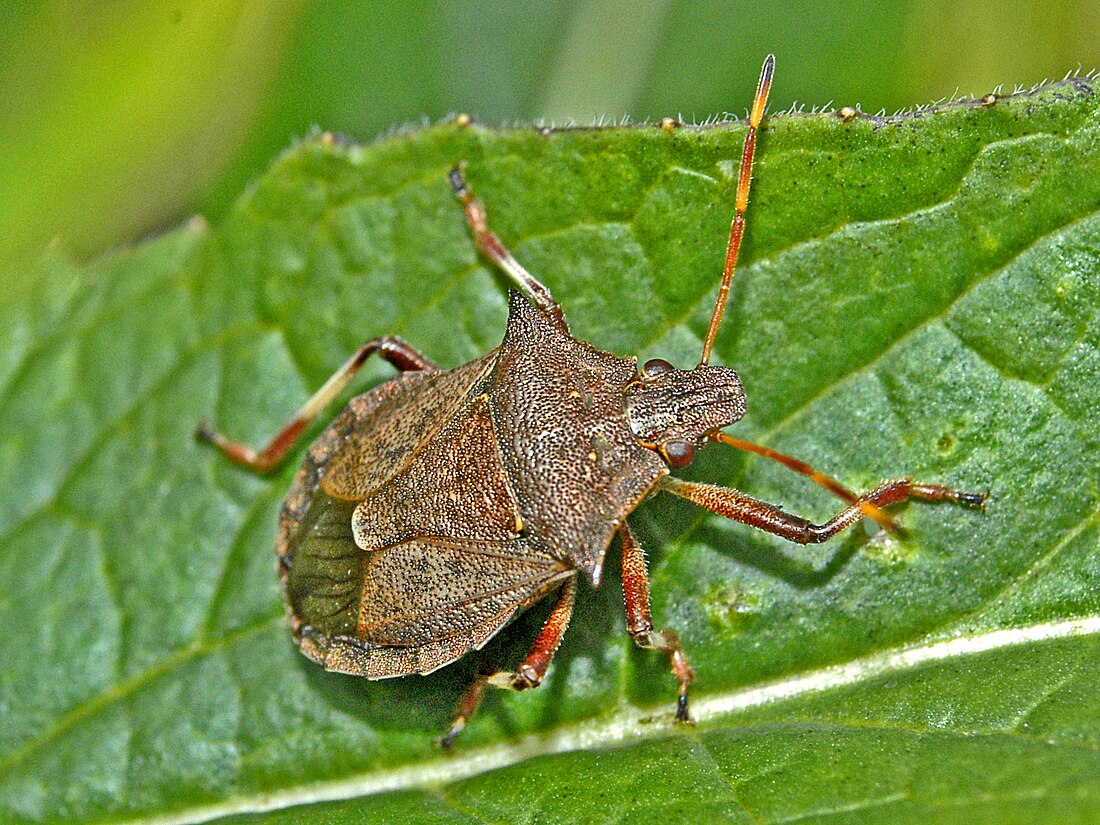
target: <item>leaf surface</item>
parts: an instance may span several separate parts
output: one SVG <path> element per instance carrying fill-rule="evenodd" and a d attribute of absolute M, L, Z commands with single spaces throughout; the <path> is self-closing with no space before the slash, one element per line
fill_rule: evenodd
<path fill-rule="evenodd" d="M 499 235 L 562 303 L 575 334 L 605 349 L 689 365 L 697 359 L 720 272 L 744 128 L 738 123 L 698 129 L 498 130 L 445 124 L 360 147 L 317 137 L 286 153 L 215 229 L 198 222 L 80 267 L 55 250 L 30 265 L 0 310 L 0 619 L 8 630 L 0 642 L 0 820 L 16 822 L 189 822 L 238 814 L 248 821 L 562 822 L 569 821 L 982 821 L 1087 820 L 1100 802 L 1100 587 L 1100 430 L 1100 124 L 1094 80 L 1075 80 L 985 106 L 967 103 L 892 119 L 772 116 L 761 136 L 746 245 L 714 361 L 737 367 L 748 391 L 749 414 L 735 432 L 806 460 L 857 490 L 898 475 L 993 492 L 986 513 L 915 503 L 896 510 L 905 538 L 863 531 L 815 548 L 797 548 L 658 496 L 631 518 L 650 558 L 655 621 L 680 632 L 696 672 L 694 729 L 671 724 L 675 685 L 662 655 L 635 649 L 624 631 L 615 549 L 599 591 L 582 586 L 573 624 L 543 687 L 521 695 L 491 695 L 451 755 L 433 748 L 467 682 L 482 663 L 509 666 L 521 659 L 550 605 L 536 606 L 481 652 L 429 677 L 372 682 L 326 673 L 297 654 L 285 626 L 270 554 L 276 516 L 298 456 L 269 479 L 243 472 L 192 439 L 196 422 L 211 417 L 230 435 L 258 445 L 366 338 L 395 332 L 447 367 L 494 347 L 504 328 L 507 283 L 477 256 L 445 176 L 460 158 Z M 711 446 L 686 475 L 732 485 L 821 522 L 838 504 L 782 467 Z M 360 392 L 391 373 L 371 362 L 355 385 Z"/>

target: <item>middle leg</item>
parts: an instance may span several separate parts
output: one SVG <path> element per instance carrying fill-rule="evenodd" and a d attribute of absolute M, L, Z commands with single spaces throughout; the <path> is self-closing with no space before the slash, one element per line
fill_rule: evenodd
<path fill-rule="evenodd" d="M 694 679 L 694 675 L 683 651 L 678 635 L 673 630 L 655 631 L 651 617 L 649 591 L 649 582 L 645 555 L 625 520 L 619 530 L 622 553 L 622 579 L 628 632 L 641 648 L 664 651 L 669 655 L 673 674 L 679 680 L 679 696 L 676 715 L 677 722 L 689 722 L 688 701 L 688 689 Z"/>
<path fill-rule="evenodd" d="M 546 313 L 554 324 L 564 331 L 569 332 L 562 311 L 548 289 L 524 268 L 512 255 L 497 236 L 488 226 L 485 208 L 471 193 L 462 174 L 463 164 L 459 164 L 450 173 L 451 186 L 464 207 L 466 218 L 477 247 L 498 267 L 522 289 L 541 311 Z"/>

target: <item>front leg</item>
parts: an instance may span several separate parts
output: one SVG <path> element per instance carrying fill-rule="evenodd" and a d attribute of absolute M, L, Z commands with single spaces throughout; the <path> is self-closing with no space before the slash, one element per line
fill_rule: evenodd
<path fill-rule="evenodd" d="M 907 478 L 886 481 L 825 523 L 818 525 L 800 517 L 787 513 L 777 506 L 758 500 L 735 489 L 684 481 L 667 475 L 660 483 L 660 488 L 701 506 L 717 514 L 779 536 L 792 542 L 803 544 L 823 542 L 857 522 L 865 514 L 859 504 L 864 501 L 880 508 L 912 498 L 935 502 L 947 501 L 981 508 L 989 493 L 964 493 L 939 485 L 918 484 Z"/>

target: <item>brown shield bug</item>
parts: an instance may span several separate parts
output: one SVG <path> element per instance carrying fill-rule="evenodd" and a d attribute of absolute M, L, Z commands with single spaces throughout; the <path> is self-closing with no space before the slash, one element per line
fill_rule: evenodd
<path fill-rule="evenodd" d="M 775 60 L 769 55 L 762 69 L 742 154 L 736 202 L 721 284 L 698 366 L 684 371 L 656 358 L 638 370 L 636 358 L 620 358 L 572 337 L 562 311 L 547 289 L 517 262 L 487 226 L 485 211 L 469 192 L 458 167 L 450 175 L 478 248 L 520 288 L 512 292 L 505 339 L 489 353 L 456 369 L 441 369 L 398 337 L 367 341 L 258 453 L 202 425 L 198 433 L 232 460 L 261 472 L 273 469 L 371 354 L 379 354 L 401 374 L 353 400 L 312 445 L 282 508 L 276 544 L 278 567 L 293 635 L 304 654 L 330 670 L 376 679 L 432 672 L 481 647 L 519 613 L 556 590 L 556 604 L 526 658 L 515 670 L 484 673 L 467 691 L 441 744 L 450 745 L 474 711 L 487 685 L 521 691 L 539 685 L 571 619 L 578 570 L 598 587 L 609 543 L 620 537 L 627 630 L 640 646 L 666 652 L 680 687 L 676 719 L 687 721 L 691 671 L 676 633 L 653 629 L 645 557 L 628 524 L 628 516 L 648 495 L 667 491 L 713 512 L 802 544 L 825 541 L 866 516 L 893 530 L 882 507 L 911 498 L 981 506 L 986 496 L 896 478 L 860 497 L 796 459 L 728 436 L 720 430 L 743 417 L 747 401 L 736 371 L 708 364 L 735 268 L 747 206 L 756 134 L 764 112 Z M 733 489 L 676 479 L 669 471 L 690 464 L 697 449 L 714 440 L 779 460 L 847 501 L 841 513 L 819 526 Z"/>

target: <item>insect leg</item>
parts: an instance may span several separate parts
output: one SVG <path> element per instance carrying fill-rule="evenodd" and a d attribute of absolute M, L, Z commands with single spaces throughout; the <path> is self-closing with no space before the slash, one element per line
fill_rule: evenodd
<path fill-rule="evenodd" d="M 677 634 L 673 631 L 654 631 L 650 610 L 649 583 L 645 555 L 625 520 L 619 530 L 622 553 L 622 576 L 627 628 L 634 641 L 642 648 L 665 651 L 669 656 L 673 673 L 679 681 L 679 696 L 676 715 L 677 721 L 690 722 L 688 710 L 688 689 L 695 677 L 688 663 Z"/>
<path fill-rule="evenodd" d="M 899 529 L 895 521 L 879 507 L 868 502 L 860 500 L 858 496 L 835 480 L 802 461 L 764 446 L 732 437 L 722 432 L 716 432 L 709 438 L 737 449 L 763 456 L 779 463 L 798 473 L 806 476 L 812 481 L 850 504 L 859 506 L 864 515 L 872 519 L 885 529 L 895 532 Z"/>
<path fill-rule="evenodd" d="M 475 680 L 466 691 L 459 703 L 455 719 L 446 733 L 437 740 L 438 747 L 449 749 L 468 721 L 479 706 L 486 687 L 488 683 L 489 674 L 478 674 Z"/>
<path fill-rule="evenodd" d="M 344 388 L 369 356 L 376 353 L 401 371 L 415 371 L 435 368 L 435 364 L 404 341 L 393 335 L 367 341 L 334 373 L 272 438 L 265 447 L 257 451 L 243 444 L 231 441 L 206 422 L 201 422 L 195 434 L 199 439 L 215 446 L 227 457 L 237 463 L 263 474 L 273 469 L 296 443 L 307 426 Z"/>
<path fill-rule="evenodd" d="M 785 512 L 779 507 L 756 499 L 734 489 L 699 483 L 683 481 L 667 475 L 660 484 L 661 489 L 686 499 L 718 514 L 779 536 L 795 543 L 804 544 L 823 542 L 857 522 L 864 514 L 858 503 L 848 507 L 823 524 L 817 525 L 805 519 Z M 978 507 L 982 506 L 989 493 L 964 493 L 939 485 L 920 484 L 904 478 L 884 482 L 858 501 L 881 507 L 912 498 L 936 502 L 947 501 Z"/>
<path fill-rule="evenodd" d="M 527 294 L 539 309 L 548 314 L 558 327 L 567 331 L 567 326 L 561 309 L 548 289 L 525 269 L 511 254 L 496 235 L 488 228 L 485 208 L 470 192 L 462 173 L 463 164 L 459 164 L 450 173 L 450 182 L 456 194 L 464 206 L 466 217 L 477 247 Z"/>
<path fill-rule="evenodd" d="M 440 747 L 449 748 L 478 706 L 487 685 L 517 691 L 536 687 L 540 684 L 570 622 L 576 591 L 576 577 L 570 577 L 564 582 L 555 605 L 526 658 L 515 672 L 501 671 L 479 675 L 460 701 L 455 720 L 447 732 L 439 741 Z"/>

